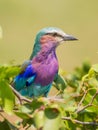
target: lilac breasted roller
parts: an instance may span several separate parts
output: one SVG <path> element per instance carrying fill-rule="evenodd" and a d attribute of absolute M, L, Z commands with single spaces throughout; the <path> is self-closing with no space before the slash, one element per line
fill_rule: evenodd
<path fill-rule="evenodd" d="M 15 77 L 14 82 L 14 87 L 21 95 L 25 96 L 34 97 L 43 96 L 47 96 L 49 91 L 50 91 L 52 84 L 55 78 L 58 74 L 58 71 L 59 67 L 57 58 L 56 53 L 56 48 L 64 41 L 77 40 L 76 38 L 71 35 L 69 35 L 63 32 L 61 29 L 53 27 L 47 27 L 49 28 L 45 28 L 41 30 L 40 30 L 36 36 L 34 45 L 32 55 L 31 53 L 30 60 L 25 61 L 21 67 L 21 71 L 19 75 Z"/>

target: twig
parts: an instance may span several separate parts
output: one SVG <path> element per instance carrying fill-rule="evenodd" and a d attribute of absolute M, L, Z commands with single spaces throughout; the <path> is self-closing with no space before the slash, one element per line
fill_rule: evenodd
<path fill-rule="evenodd" d="M 82 103 L 86 96 L 88 91 L 85 91 L 84 95 L 83 96 L 78 105 L 77 108 L 76 113 L 78 111 Z"/>
<path fill-rule="evenodd" d="M 23 101 L 25 101 L 31 103 L 33 101 L 24 97 L 20 94 L 10 85 L 9 86 L 12 90 L 18 99 L 19 99 L 21 105 Z"/>
<path fill-rule="evenodd" d="M 41 97 L 40 96 L 39 101 L 46 101 L 54 103 L 52 102 L 58 102 L 65 103 L 65 100 L 61 98 L 58 98 L 57 96 L 57 98 L 53 96 L 54 97 Z"/>
<path fill-rule="evenodd" d="M 3 109 L 0 109 L 0 112 L 4 112 Z"/>
<path fill-rule="evenodd" d="M 54 96 L 54 97 L 58 96 L 61 92 L 61 90 L 59 90 Z"/>
<path fill-rule="evenodd" d="M 98 126 L 98 123 L 96 122 L 84 122 L 74 119 L 69 118 L 71 117 L 62 117 L 62 120 L 68 120 L 78 124 L 87 125 L 94 125 Z"/>
<path fill-rule="evenodd" d="M 18 99 L 19 99 L 21 105 L 23 101 L 31 103 L 33 100 L 27 99 L 27 98 L 23 96 L 18 92 L 10 85 L 9 86 L 12 90 Z M 47 100 L 60 102 L 64 102 L 64 99 L 61 99 L 53 97 L 47 97 L 49 98 L 43 97 L 43 99 Z"/>
<path fill-rule="evenodd" d="M 78 113 L 79 113 L 85 109 L 93 105 L 93 102 L 95 98 L 98 94 L 98 91 L 97 91 L 92 98 L 89 104 L 85 106 L 79 110 L 79 109 L 75 112 Z"/>
<path fill-rule="evenodd" d="M 87 94 L 87 92 L 86 90 L 81 100 L 78 105 L 78 109 L 80 107 Z"/>
<path fill-rule="evenodd" d="M 65 100 L 61 98 L 51 97 L 47 97 L 49 98 L 45 98 L 51 101 L 52 102 L 56 101 L 54 102 L 60 102 L 64 103 L 65 101 Z"/>
<path fill-rule="evenodd" d="M 98 91 L 97 91 L 92 98 L 91 102 L 89 103 L 92 104 L 95 98 L 98 94 Z"/>

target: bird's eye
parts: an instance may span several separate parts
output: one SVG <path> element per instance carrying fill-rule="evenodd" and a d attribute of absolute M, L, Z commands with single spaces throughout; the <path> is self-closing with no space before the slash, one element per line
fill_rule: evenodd
<path fill-rule="evenodd" d="M 58 35 L 57 33 L 53 33 L 52 36 L 54 36 L 54 37 Z"/>
<path fill-rule="evenodd" d="M 58 36 L 58 33 L 54 32 L 56 33 L 47 33 L 44 35 L 50 35 L 55 37 Z"/>

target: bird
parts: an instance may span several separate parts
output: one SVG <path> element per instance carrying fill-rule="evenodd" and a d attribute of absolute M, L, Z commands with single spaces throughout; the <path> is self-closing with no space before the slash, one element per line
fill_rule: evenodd
<path fill-rule="evenodd" d="M 78 39 L 71 35 L 67 34 L 62 30 L 56 27 L 48 27 L 41 29 L 37 34 L 35 40 L 34 47 L 33 45 L 33 50 L 29 59 L 22 64 L 20 73 L 15 77 L 13 81 L 13 85 L 14 89 L 18 91 L 22 96 L 31 97 L 41 97 L 39 96 L 47 97 L 50 90 L 52 86 L 52 84 L 54 80 L 58 75 L 59 65 L 58 60 L 56 54 L 56 48 L 65 41 L 69 41 L 78 40 Z"/>

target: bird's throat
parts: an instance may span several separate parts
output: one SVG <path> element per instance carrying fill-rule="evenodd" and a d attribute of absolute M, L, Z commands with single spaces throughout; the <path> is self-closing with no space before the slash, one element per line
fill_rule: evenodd
<path fill-rule="evenodd" d="M 56 51 L 55 47 L 48 47 L 47 45 L 43 45 L 45 46 L 42 46 L 40 51 L 39 51 L 35 57 L 38 59 L 42 60 L 40 61 L 46 60 L 50 58 L 56 58 L 57 60 L 55 49 Z"/>
<path fill-rule="evenodd" d="M 51 52 L 41 50 L 37 55 L 37 56 L 34 57 L 32 61 L 33 67 L 34 69 L 37 73 L 36 79 L 35 80 L 36 84 L 42 84 L 40 85 L 45 86 L 52 83 L 54 79 L 54 78 L 58 71 L 58 61 L 56 57 L 55 51 L 51 51 Z"/>

